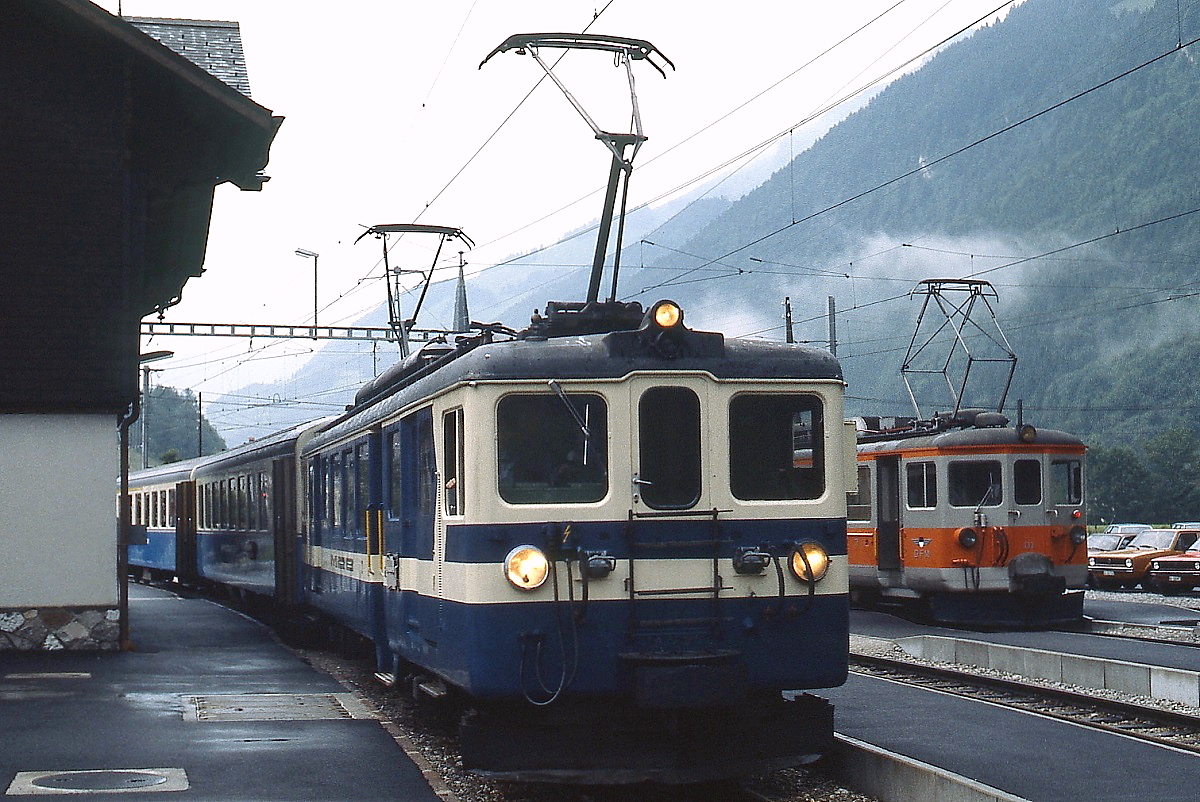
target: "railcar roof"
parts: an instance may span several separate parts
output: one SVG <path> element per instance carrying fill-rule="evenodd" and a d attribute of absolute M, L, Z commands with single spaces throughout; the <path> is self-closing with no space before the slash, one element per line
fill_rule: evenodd
<path fill-rule="evenodd" d="M 295 425 L 284 430 L 259 438 L 223 452 L 205 458 L 197 465 L 196 474 L 201 475 L 209 471 L 218 469 L 230 463 L 239 463 L 293 452 L 297 440 L 307 432 L 333 420 L 332 417 Z"/>
<path fill-rule="evenodd" d="M 977 428 L 955 429 L 928 435 L 881 440 L 858 445 L 859 453 L 876 453 L 927 448 L 946 449 L 981 446 L 1004 446 L 1021 447 L 1031 450 L 1048 445 L 1085 446 L 1084 442 L 1076 435 L 1056 430 L 1038 429 L 1033 443 L 1024 443 L 1019 439 L 1018 430 L 1013 427 L 987 427 Z"/>
<path fill-rule="evenodd" d="M 640 371 L 706 372 L 720 379 L 798 380 L 808 379 L 842 381 L 841 364 L 825 350 L 802 345 L 753 340 L 725 339 L 711 333 L 690 332 L 710 337 L 705 348 L 670 359 L 647 348 L 631 347 L 629 341 L 634 332 L 617 332 L 556 338 L 545 340 L 523 339 L 481 344 L 455 357 L 447 357 L 443 365 L 408 382 L 401 376 L 389 387 L 377 387 L 373 398 L 368 398 L 313 440 L 314 446 L 339 437 L 371 421 L 390 416 L 411 403 L 461 383 L 535 380 L 618 379 Z"/>
<path fill-rule="evenodd" d="M 202 462 L 204 458 L 191 458 L 186 460 L 130 471 L 129 480 L 131 487 L 140 487 L 149 484 L 160 484 L 175 481 L 182 481 L 188 479 L 196 465 Z"/>

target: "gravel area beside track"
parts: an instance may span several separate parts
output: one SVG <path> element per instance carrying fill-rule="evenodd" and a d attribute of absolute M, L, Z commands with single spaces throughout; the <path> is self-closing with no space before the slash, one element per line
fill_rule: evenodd
<path fill-rule="evenodd" d="M 784 770 L 744 781 L 739 788 L 710 784 L 678 788 L 664 787 L 607 787 L 497 782 L 463 771 L 458 756 L 455 715 L 439 713 L 435 705 L 414 703 L 403 691 L 386 689 L 374 678 L 370 660 L 346 658 L 327 651 L 301 650 L 301 655 L 313 666 L 330 674 L 380 712 L 390 733 L 426 773 L 432 787 L 449 802 L 713 802 L 755 800 L 766 802 L 875 802 L 869 797 L 844 789 L 809 768 Z"/>

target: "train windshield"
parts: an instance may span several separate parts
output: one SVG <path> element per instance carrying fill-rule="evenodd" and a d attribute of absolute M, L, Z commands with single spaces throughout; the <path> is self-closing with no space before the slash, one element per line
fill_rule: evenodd
<path fill-rule="evenodd" d="M 1003 489 L 1001 475 L 1001 462 L 992 460 L 964 461 L 950 462 L 948 475 L 950 504 L 955 507 L 983 507 L 1000 505 L 1003 501 Z"/>
<path fill-rule="evenodd" d="M 819 397 L 802 394 L 742 394 L 733 398 L 730 405 L 730 486 L 735 497 L 742 500 L 798 500 L 819 498 L 824 493 L 822 406 Z"/>
<path fill-rule="evenodd" d="M 512 504 L 584 503 L 602 500 L 608 493 L 607 426 L 607 406 L 601 396 L 585 393 L 509 395 L 500 400 L 497 410 L 498 483 L 501 499 Z"/>

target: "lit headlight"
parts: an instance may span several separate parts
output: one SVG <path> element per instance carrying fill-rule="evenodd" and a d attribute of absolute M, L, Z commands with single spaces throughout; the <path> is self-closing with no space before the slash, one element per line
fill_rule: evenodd
<path fill-rule="evenodd" d="M 515 587 L 522 590 L 532 590 L 541 586 L 545 581 L 549 572 L 549 563 L 543 552 L 534 546 L 525 545 L 517 547 L 510 551 L 505 560 L 505 575 L 509 582 Z"/>
<path fill-rule="evenodd" d="M 682 319 L 682 310 L 678 305 L 671 301 L 660 301 L 653 308 L 652 316 L 655 323 L 660 327 L 665 329 L 669 329 L 674 327 L 680 323 Z"/>
<path fill-rule="evenodd" d="M 828 569 L 830 560 L 828 554 L 820 544 L 813 542 L 805 542 L 794 547 L 789 563 L 792 572 L 798 579 L 808 582 L 818 581 L 824 577 Z"/>

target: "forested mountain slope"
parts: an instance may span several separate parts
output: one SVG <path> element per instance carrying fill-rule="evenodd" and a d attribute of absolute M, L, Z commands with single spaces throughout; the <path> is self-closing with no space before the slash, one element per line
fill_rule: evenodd
<path fill-rule="evenodd" d="M 783 337 L 777 308 L 762 299 L 792 297 L 805 339 L 825 340 L 825 296 L 834 296 L 840 311 L 837 340 L 857 412 L 910 412 L 898 375 L 919 306 L 904 296 L 918 278 L 975 276 L 993 282 L 1000 296 L 996 312 L 1020 360 L 1008 407 L 1019 397 L 1037 423 L 1075 430 L 1096 443 L 1140 441 L 1171 425 L 1195 426 L 1197 382 L 1185 354 L 1198 352 L 1196 255 L 1200 250 L 1199 138 L 1193 130 L 1200 115 L 1200 45 L 1178 47 L 1200 36 L 1200 5 L 1189 3 L 1027 0 L 1005 19 L 945 48 L 916 71 L 894 82 L 813 146 L 694 236 L 681 250 L 699 257 L 686 263 L 673 253 L 657 265 L 674 264 L 677 278 L 638 296 L 675 295 L 692 306 L 712 311 L 713 325 Z M 949 405 L 946 393 L 921 400 L 933 409 Z M 970 401 L 985 405 L 989 392 L 983 387 Z"/>

